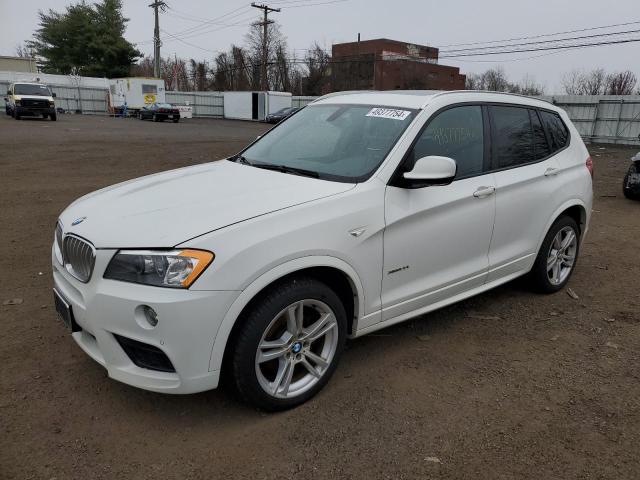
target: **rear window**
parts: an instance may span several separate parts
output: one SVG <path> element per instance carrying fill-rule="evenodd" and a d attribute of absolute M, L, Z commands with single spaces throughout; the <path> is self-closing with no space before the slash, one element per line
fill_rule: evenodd
<path fill-rule="evenodd" d="M 533 144 L 533 132 L 528 109 L 519 107 L 503 106 L 492 106 L 490 109 L 492 126 L 493 154 L 495 165 L 498 169 L 507 168 L 529 163 L 535 160 Z"/>
<path fill-rule="evenodd" d="M 534 110 L 530 110 L 531 120 L 533 133 L 534 151 L 534 155 L 536 160 L 542 159 L 550 155 L 551 151 L 544 129 L 536 111 Z"/>
<path fill-rule="evenodd" d="M 561 149 L 566 146 L 568 139 L 568 130 L 558 114 L 544 111 L 540 111 L 540 116 L 550 138 L 551 147 L 554 152 Z"/>

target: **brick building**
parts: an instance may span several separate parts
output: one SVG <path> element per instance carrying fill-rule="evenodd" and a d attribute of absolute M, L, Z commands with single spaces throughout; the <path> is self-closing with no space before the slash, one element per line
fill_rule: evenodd
<path fill-rule="evenodd" d="M 333 91 L 352 90 L 393 90 L 397 89 L 406 90 L 416 89 L 439 90 L 459 90 L 465 88 L 465 75 L 460 74 L 459 68 L 438 64 L 438 49 L 431 47 L 386 39 L 376 39 L 367 41 L 333 44 L 332 52 L 331 87 Z"/>

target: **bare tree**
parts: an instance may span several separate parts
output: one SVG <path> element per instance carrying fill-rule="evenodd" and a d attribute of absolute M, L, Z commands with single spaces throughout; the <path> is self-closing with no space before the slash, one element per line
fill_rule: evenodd
<path fill-rule="evenodd" d="M 628 70 L 621 72 L 613 73 L 607 76 L 606 94 L 613 95 L 631 95 L 637 83 L 637 76 L 632 72 Z"/>
<path fill-rule="evenodd" d="M 483 73 L 481 77 L 481 83 L 483 87 L 482 89 L 485 90 L 503 92 L 509 91 L 510 86 L 503 68 L 495 68 L 494 69 L 490 69 Z"/>
<path fill-rule="evenodd" d="M 267 26 L 267 40 L 266 44 L 267 54 L 267 89 L 275 88 L 274 83 L 277 83 L 278 69 L 276 64 L 278 53 L 287 51 L 286 39 L 282 33 L 279 24 L 275 21 Z M 254 72 L 252 78 L 254 86 L 253 88 L 258 89 L 260 85 L 260 68 L 262 64 L 263 49 L 262 51 L 264 33 L 262 23 L 257 22 L 251 25 L 250 29 L 245 38 L 250 61 L 253 67 Z"/>
<path fill-rule="evenodd" d="M 15 52 L 17 57 L 24 58 L 35 58 L 36 53 L 34 49 L 28 45 L 26 44 L 21 44 L 16 47 L 16 48 Z"/>
<path fill-rule="evenodd" d="M 580 92 L 584 95 L 601 95 L 605 93 L 607 82 L 607 75 L 604 69 L 599 68 L 591 71 L 583 75 Z"/>
<path fill-rule="evenodd" d="M 520 83 L 515 85 L 519 91 L 513 93 L 519 93 L 523 95 L 534 96 L 540 96 L 544 94 L 544 86 L 537 83 L 533 77 L 529 75 L 525 75 L 525 76 Z"/>
<path fill-rule="evenodd" d="M 327 87 L 330 79 L 329 75 L 331 68 L 331 55 L 321 47 L 318 43 L 314 43 L 307 52 L 304 60 L 307 71 L 306 79 L 303 82 L 303 91 L 305 95 L 310 95 L 314 96 L 321 95 L 326 92 L 324 91 Z"/>
<path fill-rule="evenodd" d="M 562 85 L 566 94 L 569 95 L 579 95 L 581 94 L 583 74 L 580 70 L 575 69 L 563 75 L 562 81 Z"/>

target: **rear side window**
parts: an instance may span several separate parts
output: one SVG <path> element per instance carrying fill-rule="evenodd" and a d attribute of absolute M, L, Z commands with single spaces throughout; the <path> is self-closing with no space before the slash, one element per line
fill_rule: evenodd
<path fill-rule="evenodd" d="M 514 167 L 535 161 L 533 142 L 533 132 L 528 109 L 519 107 L 504 106 L 491 106 L 490 110 L 492 126 L 492 133 L 493 155 L 495 167 L 499 169 Z"/>
<path fill-rule="evenodd" d="M 443 156 L 451 158 L 457 162 L 457 171 L 456 178 L 469 177 L 483 173 L 484 141 L 482 107 L 476 105 L 450 108 L 438 114 L 430 122 L 418 139 L 414 147 L 410 158 L 411 166 L 419 159 L 428 156 Z"/>
<path fill-rule="evenodd" d="M 558 114 L 544 111 L 539 111 L 543 123 L 549 135 L 551 143 L 551 147 L 554 152 L 561 149 L 566 146 L 568 139 L 568 130 Z"/>
<path fill-rule="evenodd" d="M 550 155 L 551 151 L 544 129 L 536 111 L 534 110 L 530 110 L 531 121 L 533 133 L 533 140 L 534 156 L 537 161 Z"/>

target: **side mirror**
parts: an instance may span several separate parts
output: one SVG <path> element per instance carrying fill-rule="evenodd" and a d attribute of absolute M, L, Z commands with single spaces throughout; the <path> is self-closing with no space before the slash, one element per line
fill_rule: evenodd
<path fill-rule="evenodd" d="M 4 101 L 7 102 L 8 102 L 8 97 L 4 97 Z"/>
<path fill-rule="evenodd" d="M 56 96 L 57 96 L 55 92 L 52 92 L 52 98 L 56 98 Z"/>
<path fill-rule="evenodd" d="M 427 156 L 417 160 L 412 170 L 404 173 L 403 177 L 408 188 L 419 188 L 428 186 L 443 185 L 448 185 L 454 180 L 457 170 L 457 165 L 455 161 L 449 157 L 435 156 Z"/>

